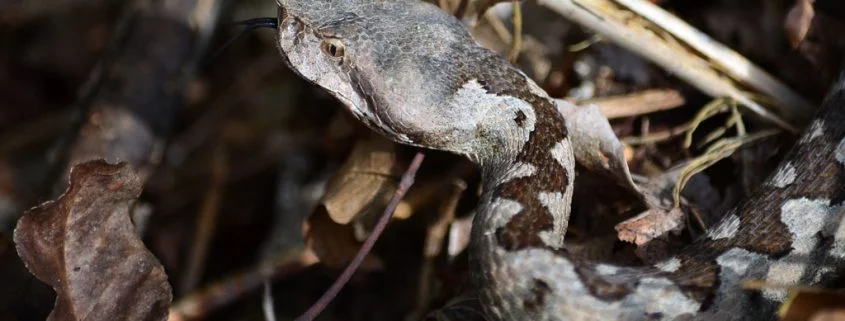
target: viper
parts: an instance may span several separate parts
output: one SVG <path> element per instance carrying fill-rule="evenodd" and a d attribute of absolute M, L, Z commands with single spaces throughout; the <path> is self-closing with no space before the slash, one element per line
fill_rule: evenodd
<path fill-rule="evenodd" d="M 845 205 L 845 85 L 837 81 L 804 134 L 765 183 L 721 219 L 712 229 L 674 256 L 654 265 L 622 266 L 580 259 L 563 248 L 570 213 L 575 167 L 568 130 L 554 100 L 522 72 L 496 54 L 477 44 L 460 21 L 430 4 L 412 0 L 278 0 L 277 44 L 284 62 L 300 76 L 333 95 L 359 120 L 395 142 L 464 155 L 477 164 L 482 174 L 483 192 L 474 217 L 469 252 L 471 273 L 486 317 L 492 320 L 711 320 L 770 319 L 787 296 L 786 286 L 813 284 L 828 285 L 842 278 L 845 258 Z M 780 287 L 748 292 L 742 288 L 743 280 L 757 279 Z"/>

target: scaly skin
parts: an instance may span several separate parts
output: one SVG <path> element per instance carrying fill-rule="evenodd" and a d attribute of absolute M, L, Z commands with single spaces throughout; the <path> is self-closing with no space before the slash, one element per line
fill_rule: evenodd
<path fill-rule="evenodd" d="M 470 249 L 471 269 L 481 293 L 481 303 L 488 318 L 496 320 L 516 320 L 769 319 L 785 296 L 784 291 L 766 290 L 756 294 L 740 290 L 741 280 L 758 278 L 777 285 L 826 284 L 842 275 L 845 252 L 845 226 L 841 228 L 845 196 L 845 95 L 841 82 L 835 86 L 813 123 L 776 172 L 759 190 L 729 213 L 713 230 L 676 256 L 653 266 L 622 267 L 579 260 L 561 249 L 569 216 L 574 174 L 574 162 L 565 124 L 550 98 L 534 82 L 497 55 L 478 45 L 459 21 L 429 4 L 408 0 L 276 0 L 280 8 L 278 44 L 285 61 L 298 74 L 335 96 L 360 120 L 396 142 L 457 153 L 474 160 L 482 170 L 485 186 L 473 227 Z"/>

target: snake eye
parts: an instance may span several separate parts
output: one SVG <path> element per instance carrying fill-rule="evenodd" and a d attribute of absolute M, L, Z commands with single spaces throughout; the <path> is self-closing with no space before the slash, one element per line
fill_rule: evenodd
<path fill-rule="evenodd" d="M 328 55 L 333 58 L 339 59 L 344 57 L 345 51 L 343 44 L 339 40 L 333 39 L 326 39 L 321 44 L 321 50 Z"/>

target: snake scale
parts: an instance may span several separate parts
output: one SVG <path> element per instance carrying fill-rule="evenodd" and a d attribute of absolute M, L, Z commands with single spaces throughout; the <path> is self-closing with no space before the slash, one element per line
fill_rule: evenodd
<path fill-rule="evenodd" d="M 477 44 L 458 20 L 427 3 L 410 0 L 276 0 L 279 7 L 277 44 L 286 64 L 300 76 L 322 88 L 341 101 L 356 118 L 395 142 L 464 155 L 479 165 L 484 183 L 471 234 L 470 267 L 485 315 L 491 320 L 705 320 L 770 319 L 788 294 L 781 288 L 746 291 L 740 288 L 742 280 L 757 279 L 779 285 L 813 284 L 828 285 L 842 277 L 845 258 L 845 224 L 843 220 L 845 193 L 845 93 L 842 80 L 833 87 L 815 119 L 772 176 L 756 192 L 730 212 L 713 229 L 672 258 L 654 265 L 620 266 L 582 260 L 562 249 L 569 217 L 575 165 L 565 123 L 549 96 L 529 78 L 502 58 Z"/>

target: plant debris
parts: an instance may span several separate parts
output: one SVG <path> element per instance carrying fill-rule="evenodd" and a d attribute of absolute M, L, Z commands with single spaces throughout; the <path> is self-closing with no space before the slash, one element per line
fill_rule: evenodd
<path fill-rule="evenodd" d="M 366 128 L 329 95 L 291 72 L 279 55 L 273 30 L 255 30 L 224 46 L 242 31 L 231 22 L 279 14 L 274 1 L 168 0 L 12 0 L 0 7 L 0 224 L 0 320 L 82 319 L 173 320 L 293 319 L 314 304 L 356 255 L 372 232 L 418 149 L 392 143 Z M 749 1 L 630 0 L 420 0 L 433 3 L 465 23 L 476 41 L 513 63 L 555 99 L 564 117 L 577 161 L 572 213 L 564 247 L 572 254 L 595 261 L 635 265 L 662 263 L 696 238 L 708 235 L 722 216 L 774 174 L 788 182 L 795 172 L 772 172 L 822 100 L 845 55 L 845 6 L 838 0 Z M 467 248 L 483 181 L 474 164 L 459 156 L 427 150 L 425 160 L 387 228 L 348 282 L 320 316 L 320 320 L 466 320 L 482 318 L 468 270 Z M 797 288 L 784 308 L 783 319 L 842 318 L 840 305 L 814 305 L 842 299 L 836 289 Z"/>
<path fill-rule="evenodd" d="M 130 209 L 142 190 L 140 180 L 135 171 L 128 164 L 110 165 L 103 161 L 92 161 L 72 167 L 69 189 L 56 200 L 45 203 L 27 212 L 17 223 L 14 236 L 17 251 L 29 270 L 41 280 L 51 285 L 57 294 L 55 306 L 50 315 L 49 320 L 106 320 L 113 319 L 136 320 L 165 320 L 172 297 L 171 290 L 163 267 L 154 255 L 150 253 L 136 233 L 130 219 Z"/>

